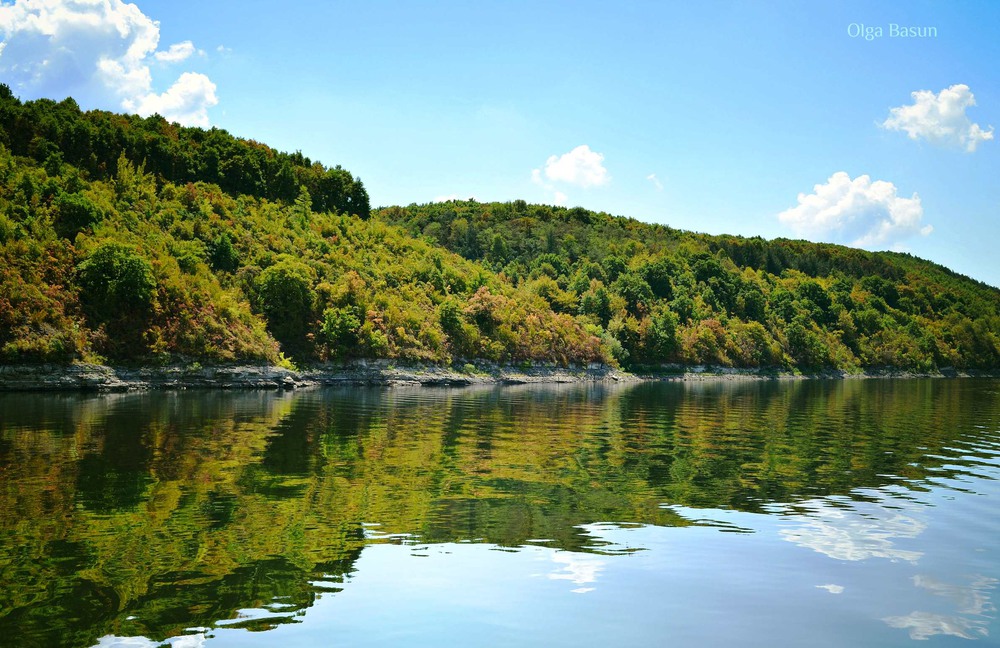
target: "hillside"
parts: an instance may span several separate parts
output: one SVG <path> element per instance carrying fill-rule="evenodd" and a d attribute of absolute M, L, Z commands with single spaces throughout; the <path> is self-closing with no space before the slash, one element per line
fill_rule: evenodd
<path fill-rule="evenodd" d="M 615 363 L 631 368 L 672 363 L 757 367 L 855 369 L 890 366 L 909 369 L 1000 368 L 1000 291 L 914 257 L 794 241 L 712 237 L 587 211 L 526 204 L 461 202 L 371 210 L 363 183 L 349 172 L 212 129 L 183 128 L 155 116 L 146 119 L 100 111 L 82 112 L 72 100 L 21 102 L 0 85 L 0 363 L 99 361 L 121 364 L 283 362 L 286 357 L 299 364 L 367 357 L 443 363 L 482 359 L 502 362 Z"/>
<path fill-rule="evenodd" d="M 499 279 L 489 270 L 377 220 L 368 220 L 368 198 L 360 181 L 338 167 L 333 169 L 219 132 L 173 126 L 156 117 L 144 119 L 101 112 L 81 113 L 72 100 L 21 103 L 7 92 L 0 92 L 0 362 L 26 362 L 90 360 L 137 364 L 201 361 L 217 362 L 280 361 L 283 353 L 300 363 L 367 356 L 446 362 L 458 357 L 513 361 L 586 362 L 605 359 L 599 340 L 572 317 L 554 313 L 542 299 Z M 273 187 L 260 160 L 275 162 L 274 178 L 295 177 L 295 193 Z M 243 189 L 239 177 L 263 178 Z"/>
<path fill-rule="evenodd" d="M 636 366 L 670 363 L 813 368 L 832 367 L 851 370 L 880 367 L 930 370 L 944 367 L 993 368 L 1000 366 L 1000 291 L 908 254 L 876 253 L 840 246 L 799 241 L 702 235 L 580 209 L 531 205 L 521 202 L 481 204 L 471 201 L 380 209 L 376 216 L 496 271 L 505 280 L 544 298 L 555 312 L 575 315 L 590 326 L 600 328 L 607 349 L 622 364 Z"/>

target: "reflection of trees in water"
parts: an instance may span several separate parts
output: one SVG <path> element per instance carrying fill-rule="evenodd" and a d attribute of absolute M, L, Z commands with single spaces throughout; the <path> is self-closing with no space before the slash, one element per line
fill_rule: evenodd
<path fill-rule="evenodd" d="M 158 637 L 232 616 L 240 608 L 265 606 L 278 596 L 297 610 L 312 604 L 317 574 L 347 574 L 366 541 L 361 524 L 377 522 L 385 533 L 417 533 L 424 542 L 478 540 L 512 547 L 542 537 L 563 550 L 593 551 L 594 540 L 583 525 L 603 520 L 680 526 L 694 523 L 672 506 L 764 511 L 771 502 L 806 502 L 897 481 L 916 489 L 931 469 L 937 477 L 969 469 L 951 455 L 984 407 L 996 409 L 998 396 L 974 381 L 803 381 L 461 389 L 327 390 L 296 393 L 179 393 L 87 397 L 0 395 L 0 530 L 4 548 L 0 556 L 0 633 L 14 628 L 52 637 L 82 632 L 80 644 L 112 631 Z"/>

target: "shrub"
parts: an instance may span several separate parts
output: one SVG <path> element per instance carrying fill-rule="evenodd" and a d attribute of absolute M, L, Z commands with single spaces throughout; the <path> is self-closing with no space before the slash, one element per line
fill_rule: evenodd
<path fill-rule="evenodd" d="M 324 340 L 334 355 L 342 357 L 348 355 L 357 348 L 359 330 L 362 325 L 362 320 L 359 316 L 357 307 L 351 306 L 336 308 L 329 308 L 324 311 L 321 332 Z"/>
<path fill-rule="evenodd" d="M 54 201 L 55 210 L 53 217 L 54 228 L 59 235 L 68 239 L 73 239 L 80 232 L 100 222 L 104 216 L 103 212 L 84 195 L 72 193 L 62 193 Z"/>
<path fill-rule="evenodd" d="M 302 262 L 284 255 L 276 264 L 264 270 L 256 280 L 257 295 L 261 310 L 267 319 L 268 327 L 275 339 L 292 349 L 301 349 L 304 345 L 310 322 L 314 295 L 312 287 L 312 273 L 309 267 Z"/>
<path fill-rule="evenodd" d="M 77 268 L 81 291 L 81 299 L 89 315 L 102 323 L 126 315 L 144 312 L 152 304 L 156 283 L 150 263 L 132 247 L 116 242 L 105 242 L 98 246 Z"/>

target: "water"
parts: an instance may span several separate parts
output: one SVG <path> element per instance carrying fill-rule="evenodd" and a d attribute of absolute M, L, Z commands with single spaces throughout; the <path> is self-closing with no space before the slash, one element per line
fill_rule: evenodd
<path fill-rule="evenodd" d="M 0 395 L 0 645 L 33 646 L 451 646 L 616 646 L 620 645 L 899 646 L 923 640 L 942 645 L 1000 645 L 995 599 L 1000 578 L 1000 380 L 955 380 L 754 382 L 464 389 L 320 390 L 286 394 L 202 392 L 117 395 Z"/>

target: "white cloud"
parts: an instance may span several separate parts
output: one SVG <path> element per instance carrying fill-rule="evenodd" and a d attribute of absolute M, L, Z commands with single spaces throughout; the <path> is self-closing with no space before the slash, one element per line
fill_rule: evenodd
<path fill-rule="evenodd" d="M 552 155 L 547 159 L 544 169 L 538 168 L 532 170 L 531 175 L 532 182 L 552 193 L 552 200 L 555 205 L 565 205 L 568 200 L 567 194 L 557 188 L 557 184 L 585 187 L 606 185 L 611 180 L 607 170 L 603 165 L 604 158 L 603 154 L 592 151 L 588 145 L 581 145 L 562 155 Z"/>
<path fill-rule="evenodd" d="M 208 127 L 209 123 L 207 109 L 218 103 L 215 84 L 206 76 L 200 73 L 184 72 L 168 90 L 161 94 L 150 93 L 135 100 L 126 100 L 122 105 L 127 109 L 145 115 L 156 113 L 186 125 Z"/>
<path fill-rule="evenodd" d="M 0 53 L 0 76 L 24 99 L 43 97 L 58 99 L 72 95 L 81 106 L 134 110 L 145 116 L 159 111 L 164 117 L 191 125 L 208 125 L 207 109 L 217 103 L 214 84 L 202 74 L 185 73 L 163 94 L 155 94 L 149 64 L 154 61 L 177 62 L 195 52 L 194 45 L 187 41 L 172 46 L 165 52 L 156 53 L 159 40 L 159 24 L 144 14 L 134 5 L 118 0 L 17 0 L 12 4 L 0 5 L 0 37 L 4 41 Z"/>
<path fill-rule="evenodd" d="M 827 584 L 823 585 L 817 585 L 816 587 L 827 591 L 832 594 L 839 594 L 843 593 L 845 588 L 843 586 L 835 584 Z"/>
<path fill-rule="evenodd" d="M 180 43 L 173 44 L 165 51 L 160 51 L 155 53 L 155 58 L 159 61 L 169 63 L 175 63 L 180 62 L 188 58 L 195 53 L 196 50 L 192 41 L 188 40 Z"/>
<path fill-rule="evenodd" d="M 645 177 L 647 180 L 651 182 L 658 191 L 662 191 L 664 187 L 660 180 L 658 178 L 654 172 Z"/>
<path fill-rule="evenodd" d="M 134 636 L 130 637 L 110 635 L 106 635 L 100 638 L 94 648 L 154 648 L 165 644 L 170 644 L 172 648 L 201 648 L 205 645 L 206 635 L 202 632 L 191 635 L 182 635 L 169 638 L 164 642 L 156 642 L 142 636 Z"/>
<path fill-rule="evenodd" d="M 885 181 L 872 181 L 868 175 L 862 175 L 852 180 L 846 172 L 836 172 L 823 184 L 816 184 L 812 194 L 798 194 L 798 205 L 778 214 L 779 220 L 805 239 L 830 241 L 860 247 L 893 246 L 914 235 L 927 235 L 934 229 L 929 225 L 922 225 L 923 209 L 919 196 L 915 194 L 910 198 L 900 197 L 893 183 Z"/>
<path fill-rule="evenodd" d="M 993 139 L 993 128 L 984 131 L 978 124 L 972 123 L 965 113 L 966 108 L 976 105 L 974 96 L 967 85 L 959 84 L 942 90 L 937 94 L 927 90 L 922 90 L 910 93 L 914 100 L 913 104 L 890 109 L 890 117 L 880 125 L 888 130 L 905 131 L 911 139 L 925 139 L 933 144 L 963 148 L 968 152 L 974 152 L 980 143 Z"/>
<path fill-rule="evenodd" d="M 988 635 L 987 621 L 982 619 L 972 619 L 965 617 L 948 615 L 924 611 L 915 611 L 904 616 L 887 617 L 882 620 L 891 627 L 909 630 L 910 638 L 914 640 L 925 640 L 936 635 L 944 635 L 973 640 Z"/>
<path fill-rule="evenodd" d="M 606 185 L 610 179 L 607 170 L 603 165 L 604 155 L 593 151 L 586 145 L 580 145 L 571 151 L 560 156 L 553 155 L 548 158 L 545 165 L 544 174 L 547 179 L 554 182 L 561 182 L 582 187 Z M 537 169 L 532 172 L 533 179 L 541 180 L 541 171 Z"/>

